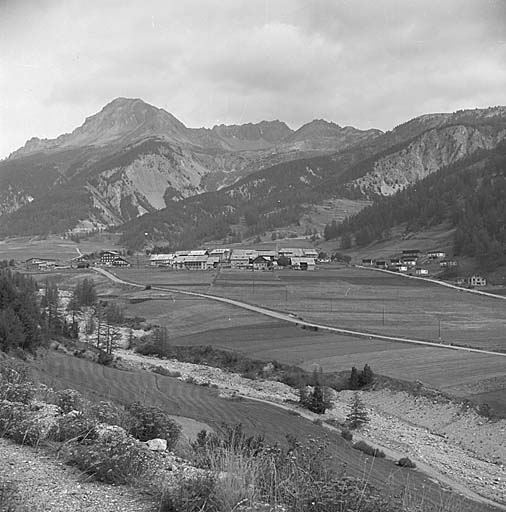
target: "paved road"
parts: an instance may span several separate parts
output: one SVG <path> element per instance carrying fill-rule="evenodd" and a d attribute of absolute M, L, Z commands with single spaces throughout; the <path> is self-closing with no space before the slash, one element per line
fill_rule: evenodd
<path fill-rule="evenodd" d="M 324 324 L 309 322 L 296 317 L 284 312 L 278 311 L 236 300 L 205 293 L 185 291 L 171 288 L 152 286 L 152 290 L 174 293 L 198 297 L 224 303 L 264 315 L 272 318 L 307 327 L 317 330 L 321 330 L 338 334 L 387 341 L 399 342 L 429 346 L 442 349 L 462 351 L 490 355 L 494 355 L 506 358 L 506 353 L 464 347 L 453 345 L 446 345 L 438 343 L 409 338 L 390 336 L 367 332 L 352 330 L 329 326 Z M 124 280 L 119 278 L 111 272 L 99 267 L 95 267 L 94 270 L 111 280 L 119 284 L 123 284 L 138 287 L 144 289 L 145 285 Z"/>

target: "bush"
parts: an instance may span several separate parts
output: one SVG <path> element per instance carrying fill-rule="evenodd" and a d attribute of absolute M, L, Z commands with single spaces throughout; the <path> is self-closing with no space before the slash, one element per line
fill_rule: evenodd
<path fill-rule="evenodd" d="M 167 440 L 167 449 L 173 449 L 176 444 L 180 434 L 181 430 L 178 424 L 173 421 L 165 412 L 160 409 L 155 407 L 145 406 L 138 402 L 136 402 L 127 407 L 127 410 L 133 418 L 132 425 L 128 432 L 141 441 L 146 441 L 156 438 L 161 438 Z"/>
<path fill-rule="evenodd" d="M 401 467 L 412 468 L 416 468 L 416 464 L 407 457 L 405 457 L 398 460 L 397 465 Z"/>
<path fill-rule="evenodd" d="M 348 430 L 342 430 L 341 433 L 342 438 L 343 438 L 348 441 L 352 441 L 353 439 L 353 433 Z"/>
<path fill-rule="evenodd" d="M 29 380 L 28 371 L 22 365 L 16 362 L 8 360 L 0 363 L 0 400 L 4 400 L 26 404 L 29 404 L 33 399 L 36 393 L 37 387 Z"/>
<path fill-rule="evenodd" d="M 49 435 L 51 439 L 60 442 L 64 442 L 70 440 L 75 440 L 81 442 L 95 440 L 97 436 L 95 429 L 97 422 L 84 413 L 77 413 L 74 411 L 60 418 L 55 426 L 50 431 Z"/>
<path fill-rule="evenodd" d="M 11 439 L 19 444 L 32 446 L 36 446 L 44 436 L 44 431 L 43 424 L 37 420 L 34 413 L 30 410 L 28 405 L 20 403 L 15 403 L 4 401 L 0 405 L 0 435 Z"/>
<path fill-rule="evenodd" d="M 100 351 L 97 361 L 100 364 L 107 366 L 111 365 L 114 359 L 113 355 L 107 353 L 103 351 Z"/>
<path fill-rule="evenodd" d="M 153 368 L 152 367 L 152 372 L 165 376 L 176 378 L 181 377 L 181 372 L 177 371 L 173 371 L 166 368 L 162 366 L 157 366 Z"/>
<path fill-rule="evenodd" d="M 83 407 L 84 403 L 83 397 L 78 391 L 71 389 L 67 389 L 56 392 L 56 406 L 57 404 L 65 415 L 72 411 L 81 411 Z"/>
<path fill-rule="evenodd" d="M 71 462 L 75 464 L 82 470 L 91 475 L 97 480 L 108 483 L 121 484 L 131 483 L 140 477 L 149 469 L 152 456 L 138 441 L 119 428 L 106 430 L 95 441 L 90 444 L 75 443 L 71 446 L 69 458 Z"/>
<path fill-rule="evenodd" d="M 358 450 L 366 454 L 374 457 L 383 458 L 385 457 L 385 453 L 381 450 L 373 447 L 364 441 L 359 441 L 353 444 L 353 448 Z"/>
<path fill-rule="evenodd" d="M 182 481 L 175 492 L 172 490 L 164 492 L 162 498 L 159 509 L 160 512 L 199 512 L 204 510 L 207 512 L 221 512 L 221 508 L 216 496 L 216 479 L 211 476 L 201 476 L 188 480 Z"/>

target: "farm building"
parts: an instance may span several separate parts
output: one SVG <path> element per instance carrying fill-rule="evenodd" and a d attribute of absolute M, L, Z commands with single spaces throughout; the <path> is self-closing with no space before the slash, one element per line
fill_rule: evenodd
<path fill-rule="evenodd" d="M 278 251 L 278 255 L 279 257 L 284 256 L 289 258 L 294 257 L 303 257 L 305 256 L 304 251 L 302 248 L 280 248 Z"/>
<path fill-rule="evenodd" d="M 172 263 L 174 259 L 175 255 L 171 253 L 172 254 L 152 254 L 150 257 L 150 265 L 153 266 L 170 266 Z"/>
<path fill-rule="evenodd" d="M 428 269 L 423 268 L 419 267 L 418 267 L 416 268 L 415 269 L 415 275 L 420 276 L 427 276 L 429 273 Z"/>
<path fill-rule="evenodd" d="M 380 268 L 385 269 L 388 267 L 387 262 L 383 260 L 377 260 L 375 264 L 376 268 Z"/>
<path fill-rule="evenodd" d="M 402 259 L 402 263 L 407 266 L 409 267 L 413 267 L 417 265 L 418 259 L 417 257 L 403 257 Z"/>
<path fill-rule="evenodd" d="M 206 270 L 208 257 L 207 255 L 198 255 L 190 254 L 182 258 L 183 268 L 190 270 Z"/>
<path fill-rule="evenodd" d="M 37 258 L 33 257 L 25 261 L 25 266 L 27 270 L 38 271 L 49 271 L 54 269 L 56 265 L 56 261 L 51 259 Z"/>
<path fill-rule="evenodd" d="M 205 249 L 201 249 L 199 250 L 193 250 L 189 251 L 187 255 L 190 256 L 206 256 L 208 255 L 208 251 Z"/>
<path fill-rule="evenodd" d="M 120 252 L 110 250 L 100 251 L 100 263 L 107 266 L 111 266 L 113 262 L 116 258 L 120 257 Z"/>
<path fill-rule="evenodd" d="M 301 270 L 314 270 L 315 268 L 315 260 L 314 258 L 302 257 L 292 257 L 290 258 L 291 262 L 291 267 L 292 269 Z"/>
<path fill-rule="evenodd" d="M 215 248 L 210 251 L 209 254 L 212 257 L 218 257 L 220 262 L 227 261 L 228 261 L 230 254 L 230 249 L 226 248 Z"/>
<path fill-rule="evenodd" d="M 208 256 L 207 259 L 206 264 L 206 268 L 207 270 L 211 270 L 215 268 L 217 268 L 221 261 L 219 256 Z"/>
<path fill-rule="evenodd" d="M 390 264 L 392 265 L 396 265 L 396 266 L 401 264 L 402 262 L 403 261 L 399 258 L 391 258 L 390 260 Z"/>
<path fill-rule="evenodd" d="M 397 266 L 398 271 L 401 272 L 408 272 L 408 266 L 404 264 L 401 264 Z"/>
<path fill-rule="evenodd" d="M 440 266 L 444 268 L 456 267 L 457 265 L 457 261 L 453 260 L 444 260 L 440 262 Z"/>
<path fill-rule="evenodd" d="M 442 259 L 446 257 L 446 253 L 442 251 L 436 250 L 432 251 L 429 251 L 427 254 L 428 258 L 431 259 Z"/>
<path fill-rule="evenodd" d="M 115 267 L 130 267 L 130 263 L 122 257 L 118 256 L 112 261 L 111 265 Z"/>
<path fill-rule="evenodd" d="M 408 250 L 403 250 L 402 253 L 403 256 L 413 256 L 418 257 L 421 251 L 418 249 L 406 249 Z"/>
<path fill-rule="evenodd" d="M 303 253 L 305 257 L 308 257 L 313 258 L 316 260 L 318 256 L 318 252 L 314 249 L 303 249 Z"/>
<path fill-rule="evenodd" d="M 469 278 L 469 285 L 473 287 L 477 287 L 486 286 L 487 284 L 487 279 L 483 277 L 478 275 L 474 275 Z"/>
<path fill-rule="evenodd" d="M 272 260 L 266 257 L 262 256 L 259 256 L 252 261 L 253 269 L 256 270 L 270 270 L 272 267 Z"/>
<path fill-rule="evenodd" d="M 373 259 L 369 258 L 363 258 L 362 261 L 362 265 L 367 266 L 372 266 L 374 262 L 373 263 Z"/>
<path fill-rule="evenodd" d="M 277 257 L 276 251 L 274 250 L 270 250 L 260 249 L 257 251 L 259 257 L 262 257 L 269 260 L 270 261 L 274 261 Z"/>

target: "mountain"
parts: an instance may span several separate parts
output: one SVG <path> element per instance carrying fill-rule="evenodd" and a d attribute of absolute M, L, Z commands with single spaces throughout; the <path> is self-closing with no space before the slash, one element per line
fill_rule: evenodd
<path fill-rule="evenodd" d="M 286 124 L 278 120 L 227 126 L 221 125 L 210 128 L 190 129 L 168 112 L 137 99 L 117 98 L 108 104 L 99 112 L 87 118 L 84 123 L 73 131 L 50 140 L 33 138 L 0 163 L 0 234 L 34 234 L 106 227 L 121 224 L 143 214 L 165 208 L 168 203 L 227 186 L 260 169 L 306 156 L 332 153 L 359 141 L 375 137 L 379 132 L 355 130 L 351 136 L 330 138 L 323 143 L 317 143 L 319 134 L 309 131 L 300 138 L 302 150 L 287 141 L 294 133 Z"/>
<path fill-rule="evenodd" d="M 374 204 L 339 224 L 335 223 L 328 224 L 325 229 L 325 239 L 340 239 L 342 245 L 349 246 L 353 242 L 360 247 L 381 240 L 388 240 L 392 229 L 402 225 L 405 233 L 415 233 L 422 230 L 444 225 L 453 232 L 453 248 L 455 256 L 466 256 L 476 258 L 483 270 L 491 269 L 506 263 L 506 200 L 506 141 L 502 141 L 496 148 L 479 150 L 453 164 L 443 168 L 427 177 L 391 196 L 377 198 Z"/>
<path fill-rule="evenodd" d="M 421 116 L 396 127 L 392 131 L 370 138 L 330 155 L 305 158 L 282 163 L 251 173 L 219 191 L 192 197 L 154 213 L 136 219 L 124 226 L 124 242 L 133 246 L 142 242 L 142 233 L 150 232 L 150 240 L 165 240 L 175 247 L 188 246 L 229 235 L 239 223 L 245 226 L 241 231 L 242 236 L 249 236 L 295 223 L 315 205 L 319 205 L 329 199 L 344 198 L 369 199 L 381 198 L 410 187 L 432 174 L 462 161 L 484 150 L 493 150 L 506 139 L 506 108 L 494 107 L 489 109 L 462 111 L 451 114 L 433 114 Z M 312 126 L 326 133 L 335 133 L 340 128 L 319 122 Z"/>

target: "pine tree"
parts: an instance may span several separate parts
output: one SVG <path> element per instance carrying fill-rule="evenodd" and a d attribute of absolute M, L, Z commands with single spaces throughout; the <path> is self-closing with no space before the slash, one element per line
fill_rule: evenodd
<path fill-rule="evenodd" d="M 349 429 L 355 429 L 359 428 L 368 422 L 369 418 L 365 406 L 360 397 L 358 393 L 355 393 L 352 398 L 350 410 L 346 418 L 346 422 Z"/>
<path fill-rule="evenodd" d="M 359 376 L 359 383 L 360 387 L 364 387 L 369 385 L 373 383 L 374 378 L 374 374 L 372 371 L 371 367 L 367 364 L 366 363 L 362 371 Z"/>
<path fill-rule="evenodd" d="M 349 381 L 349 388 L 355 390 L 360 388 L 360 376 L 358 371 L 356 367 L 352 367 L 350 376 Z"/>

